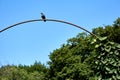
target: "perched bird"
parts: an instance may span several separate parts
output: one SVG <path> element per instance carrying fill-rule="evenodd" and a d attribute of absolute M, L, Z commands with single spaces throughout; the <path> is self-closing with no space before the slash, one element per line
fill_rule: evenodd
<path fill-rule="evenodd" d="M 44 14 L 42 13 L 41 12 L 41 17 L 44 21 L 45 22 L 46 22 L 46 18 Z"/>

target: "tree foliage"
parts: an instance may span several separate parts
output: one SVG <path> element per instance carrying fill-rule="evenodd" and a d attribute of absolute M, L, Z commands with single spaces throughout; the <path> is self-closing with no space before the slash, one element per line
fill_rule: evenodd
<path fill-rule="evenodd" d="M 47 68 L 44 66 L 46 65 L 44 65 L 39 62 L 35 62 L 34 65 L 29 66 L 23 65 L 16 66 L 12 65 L 11 65 L 2 66 L 0 69 L 0 80 L 46 80 L 48 79 L 44 76 L 46 76 L 45 73 L 47 72 Z"/>
<path fill-rule="evenodd" d="M 91 59 L 90 58 L 88 62 L 91 62 L 91 67 L 94 72 L 95 75 L 93 76 L 96 76 L 97 79 L 114 80 L 119 80 L 120 78 L 120 44 L 114 42 L 108 41 L 107 37 L 103 37 L 99 39 L 96 39 L 91 43 L 95 45 L 95 48 L 92 54 L 93 54 L 93 57 Z"/>
<path fill-rule="evenodd" d="M 52 78 L 56 80 L 57 79 L 72 79 L 76 80 L 83 79 L 83 80 L 89 78 L 93 71 L 91 69 L 90 71 L 90 66 L 88 66 L 85 62 L 84 64 L 84 60 L 90 55 L 91 48 L 87 47 L 90 45 L 88 40 L 90 39 L 86 38 L 87 34 L 83 33 L 82 33 L 78 35 L 77 36 L 77 37 L 69 39 L 67 44 L 65 46 L 65 44 L 59 49 L 54 50 L 53 53 L 50 54 L 50 60 L 52 61 L 49 61 L 50 69 L 50 78 Z M 86 45 L 87 44 L 89 45 Z"/>
<path fill-rule="evenodd" d="M 92 32 L 97 35 L 101 37 L 103 37 L 107 36 L 108 40 L 111 41 L 115 42 L 120 44 L 120 19 L 119 17 L 116 21 L 115 20 L 113 25 L 109 25 L 102 27 L 94 28 Z"/>

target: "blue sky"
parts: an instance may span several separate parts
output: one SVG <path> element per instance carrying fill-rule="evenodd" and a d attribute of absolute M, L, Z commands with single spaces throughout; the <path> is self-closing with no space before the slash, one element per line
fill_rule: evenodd
<path fill-rule="evenodd" d="M 43 12 L 46 16 L 48 18 L 53 19 L 64 20 L 78 25 L 81 26 L 90 31 L 94 28 L 99 26 L 108 25 L 112 25 L 115 20 L 119 17 L 120 17 L 120 9 L 119 11 L 120 5 L 120 0 L 0 0 L 0 30 L 11 25 L 22 21 L 34 19 L 40 19 L 40 13 Z M 53 22 L 34 22 L 32 23 L 28 23 L 17 26 L 0 33 L 0 65 L 13 64 L 17 65 L 18 64 L 28 65 L 32 64 L 36 61 L 39 61 L 45 64 L 49 60 L 49 56 L 51 52 L 57 48 L 58 48 L 64 43 L 66 43 L 66 40 L 75 36 L 79 33 L 83 31 L 75 27 L 66 24 Z"/>

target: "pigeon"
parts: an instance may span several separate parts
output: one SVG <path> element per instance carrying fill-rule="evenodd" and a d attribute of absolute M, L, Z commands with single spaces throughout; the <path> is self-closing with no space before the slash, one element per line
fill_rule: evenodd
<path fill-rule="evenodd" d="M 41 17 L 44 22 L 46 22 L 46 18 L 44 14 L 42 13 L 41 12 Z"/>

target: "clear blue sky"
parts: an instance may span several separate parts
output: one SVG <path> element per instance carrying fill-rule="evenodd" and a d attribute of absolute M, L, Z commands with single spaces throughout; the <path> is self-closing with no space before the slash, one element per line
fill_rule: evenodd
<path fill-rule="evenodd" d="M 27 20 L 33 19 L 37 19 L 41 18 L 39 13 L 43 12 L 46 16 L 48 18 L 63 20 L 82 26 L 86 29 L 90 31 L 92 31 L 92 29 L 96 27 L 111 24 L 109 25 L 113 24 L 113 21 L 120 17 L 120 9 L 119 11 L 120 5 L 120 0 L 0 0 L 0 30 L 15 23 Z M 49 56 L 51 52 L 57 48 L 58 48 L 64 43 L 66 43 L 66 40 L 77 35 L 78 33 L 83 32 L 83 31 L 75 27 L 66 24 L 53 22 L 32 22 L 34 23 L 29 23 L 20 25 L 12 28 L 3 32 L 4 33 L 0 33 L 0 65 L 13 64 L 17 65 L 18 64 L 23 64 L 28 65 L 32 64 L 36 61 L 39 61 L 45 64 L 49 60 Z"/>

